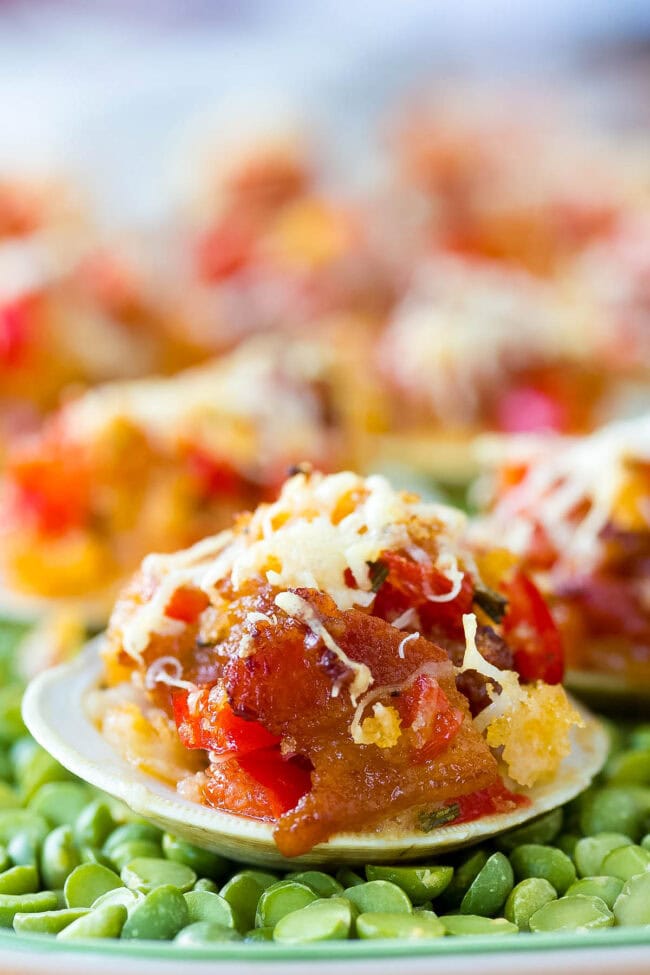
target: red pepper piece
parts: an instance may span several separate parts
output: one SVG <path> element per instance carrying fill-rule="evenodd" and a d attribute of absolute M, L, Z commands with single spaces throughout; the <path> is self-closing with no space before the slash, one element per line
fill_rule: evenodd
<path fill-rule="evenodd" d="M 206 497 L 218 496 L 223 497 L 232 497 L 241 493 L 244 486 L 243 478 L 237 470 L 225 460 L 211 455 L 197 446 L 192 446 L 189 450 L 187 456 L 187 462 L 190 474 L 198 483 L 201 494 Z"/>
<path fill-rule="evenodd" d="M 415 735 L 417 746 L 415 761 L 430 759 L 446 749 L 458 732 L 463 720 L 463 714 L 459 709 L 453 708 L 444 692 L 436 680 L 429 675 L 421 674 L 395 702 L 404 727 L 412 729 Z"/>
<path fill-rule="evenodd" d="M 271 733 L 257 721 L 244 719 L 235 714 L 227 703 L 218 714 L 218 741 L 212 750 L 219 752 L 223 751 L 239 757 L 263 749 L 268 749 L 279 744 L 280 737 Z"/>
<path fill-rule="evenodd" d="M 459 815 L 453 820 L 454 824 L 472 821 L 490 815 L 511 811 L 518 808 L 530 805 L 530 799 L 526 796 L 511 792 L 500 779 L 499 780 L 487 788 L 460 797 L 455 801 L 459 808 Z"/>
<path fill-rule="evenodd" d="M 280 738 L 268 731 L 256 720 L 247 720 L 236 715 L 228 703 L 211 703 L 209 696 L 211 690 L 207 687 L 191 694 L 187 690 L 175 689 L 172 693 L 172 703 L 174 719 L 183 745 L 189 749 L 202 749 L 234 757 L 238 757 L 262 749 L 268 749 L 279 744 Z"/>
<path fill-rule="evenodd" d="M 472 611 L 473 589 L 470 578 L 465 574 L 459 594 L 449 601 L 432 601 L 429 597 L 442 595 L 451 591 L 452 585 L 448 578 L 429 563 L 420 563 L 394 552 L 383 552 L 378 560 L 388 565 L 388 576 L 379 589 L 373 608 L 373 614 L 387 620 L 392 620 L 410 608 L 418 610 L 422 627 L 425 634 L 435 628 L 441 628 L 451 637 L 463 637 L 462 615 Z"/>
<path fill-rule="evenodd" d="M 508 609 L 503 621 L 504 635 L 514 651 L 514 665 L 521 678 L 527 682 L 541 680 L 551 684 L 561 683 L 564 672 L 564 656 L 560 632 L 544 599 L 535 585 L 523 572 L 517 572 L 511 581 L 503 585 L 503 591 L 508 600 Z"/>
<path fill-rule="evenodd" d="M 31 296 L 23 296 L 0 306 L 0 366 L 15 367 L 23 363 L 29 342 L 30 330 L 34 300 Z"/>
<path fill-rule="evenodd" d="M 186 587 L 181 587 L 174 592 L 165 609 L 166 616 L 188 624 L 194 623 L 209 604 L 209 598 L 203 591 Z"/>
<path fill-rule="evenodd" d="M 176 689 L 172 693 L 173 716 L 183 745 L 189 749 L 204 749 L 228 758 L 217 766 L 225 775 L 213 775 L 208 798 L 212 805 L 259 818 L 277 818 L 296 805 L 311 787 L 311 765 L 300 756 L 283 757 L 279 749 L 280 738 L 267 730 L 257 721 L 244 719 L 235 714 L 229 705 L 210 701 L 210 689 L 206 687 L 196 692 Z M 252 778 L 256 785 L 255 790 L 249 790 L 246 784 Z M 247 799 L 250 791 L 250 808 Z"/>
<path fill-rule="evenodd" d="M 250 762 L 253 773 L 260 774 L 260 766 L 276 775 L 273 783 L 268 786 L 263 784 L 236 759 L 228 759 L 212 765 L 204 791 L 205 800 L 215 808 L 252 819 L 267 821 L 277 821 L 287 810 L 292 808 L 310 786 L 309 782 L 300 781 L 304 776 L 297 760 L 284 761 L 275 755 L 268 760 Z M 282 785 L 278 777 L 278 771 L 282 778 Z M 267 775 L 262 772 L 261 777 L 266 779 Z M 258 751 L 257 756 L 266 754 Z M 278 770 L 280 763 L 285 767 Z"/>
<path fill-rule="evenodd" d="M 24 449 L 10 460 L 7 471 L 7 480 L 17 518 L 34 524 L 38 531 L 52 535 L 61 534 L 85 524 L 90 508 L 90 483 L 87 469 L 83 460 L 75 450 L 55 447 L 51 450 Z"/>
<path fill-rule="evenodd" d="M 254 239 L 250 231 L 243 225 L 242 221 L 231 218 L 226 218 L 199 239 L 196 248 L 196 265 L 200 278 L 207 282 L 217 282 L 228 278 L 243 268 L 249 261 L 253 251 Z"/>
<path fill-rule="evenodd" d="M 279 810 L 275 815 L 281 815 L 296 806 L 300 800 L 311 788 L 311 770 L 307 761 L 299 756 L 284 759 L 278 746 L 270 749 L 260 750 L 239 757 L 238 762 L 241 768 L 250 775 L 272 795 L 274 808 Z"/>

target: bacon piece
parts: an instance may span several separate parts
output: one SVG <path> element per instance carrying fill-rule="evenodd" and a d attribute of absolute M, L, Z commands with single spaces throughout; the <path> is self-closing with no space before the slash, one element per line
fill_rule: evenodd
<path fill-rule="evenodd" d="M 278 614 L 278 626 L 260 627 L 252 638 L 255 649 L 244 659 L 232 653 L 224 669 L 224 682 L 233 708 L 255 717 L 267 730 L 295 743 L 295 752 L 312 762 L 311 789 L 297 805 L 280 818 L 275 835 L 280 850 L 287 856 L 299 855 L 338 831 L 363 829 L 426 801 L 439 802 L 485 788 L 498 779 L 495 760 L 471 722 L 466 700 L 455 689 L 453 673 L 445 651 L 421 638 L 410 642 L 404 660 L 397 653 L 403 635 L 384 621 L 356 610 L 339 611 L 330 597 L 312 590 L 298 590 L 298 594 L 312 606 L 330 635 L 351 660 L 369 665 L 374 677 L 373 690 L 405 681 L 423 664 L 438 665 L 437 681 L 453 713 L 460 715 L 459 725 L 448 746 L 434 755 L 417 754 L 422 743 L 405 729 L 397 744 L 389 749 L 353 743 L 350 728 L 355 711 L 347 688 L 352 675 L 305 625 L 273 610 L 273 594 L 269 591 L 266 611 Z M 387 693 L 384 705 L 397 701 Z M 339 686 L 338 696 L 333 696 L 333 686 Z M 235 626 L 230 638 L 238 640 Z"/>

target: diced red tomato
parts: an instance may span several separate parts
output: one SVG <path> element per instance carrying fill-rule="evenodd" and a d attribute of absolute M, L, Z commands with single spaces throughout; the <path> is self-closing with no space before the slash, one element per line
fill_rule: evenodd
<path fill-rule="evenodd" d="M 212 765 L 204 794 L 206 801 L 216 808 L 249 818 L 273 822 L 294 806 L 310 788 L 309 772 L 301 767 L 296 760 L 284 761 L 276 751 L 270 758 L 263 752 L 256 752 L 261 758 L 248 763 L 251 770 L 241 760 L 231 759 Z M 265 785 L 257 776 L 265 780 L 270 776 L 274 777 L 273 784 Z"/>
<path fill-rule="evenodd" d="M 456 801 L 459 807 L 459 815 L 453 820 L 454 824 L 472 821 L 490 815 L 511 811 L 515 809 L 530 805 L 530 799 L 526 796 L 511 792 L 500 779 L 499 780 L 492 785 L 482 790 L 460 797 Z"/>
<path fill-rule="evenodd" d="M 344 571 L 344 580 L 347 587 L 353 589 L 357 589 L 358 587 L 354 576 L 351 569 L 347 566 Z"/>
<path fill-rule="evenodd" d="M 187 462 L 191 476 L 198 482 L 201 494 L 207 497 L 231 497 L 241 493 L 244 483 L 241 474 L 226 460 L 211 455 L 197 446 L 193 446 L 187 450 Z"/>
<path fill-rule="evenodd" d="M 233 275 L 247 264 L 252 254 L 254 243 L 254 239 L 249 229 L 242 222 L 231 217 L 224 220 L 201 237 L 196 245 L 196 265 L 200 279 L 210 282 L 218 282 Z"/>
<path fill-rule="evenodd" d="M 559 432 L 566 430 L 569 425 L 564 404 L 545 391 L 526 386 L 508 390 L 500 399 L 497 406 L 497 420 L 499 429 L 507 433 L 520 433 L 554 431 Z"/>
<path fill-rule="evenodd" d="M 295 807 L 300 800 L 311 789 L 311 770 L 308 762 L 300 756 L 285 758 L 281 755 L 279 747 L 254 751 L 242 756 L 238 760 L 240 767 L 251 776 L 270 793 L 277 817 Z"/>
<path fill-rule="evenodd" d="M 189 749 L 204 749 L 224 757 L 225 761 L 217 765 L 217 771 L 228 771 L 228 776 L 212 775 L 208 797 L 212 805 L 245 815 L 261 818 L 277 818 L 290 809 L 310 790 L 311 783 L 309 762 L 299 756 L 284 757 L 280 750 L 280 738 L 268 731 L 257 721 L 244 719 L 236 715 L 227 703 L 211 703 L 210 688 L 206 687 L 197 692 L 189 692 L 179 689 L 172 691 L 173 716 L 183 745 Z M 250 778 L 256 786 L 250 789 Z"/>
<path fill-rule="evenodd" d="M 89 474 L 81 457 L 72 451 L 37 452 L 31 449 L 25 449 L 11 459 L 7 469 L 7 481 L 19 519 L 33 523 L 38 530 L 46 534 L 61 534 L 86 523 L 90 508 L 90 487 Z"/>
<path fill-rule="evenodd" d="M 514 667 L 525 682 L 540 680 L 550 684 L 556 684 L 562 682 L 564 671 L 564 659 L 561 635 L 548 606 L 534 583 L 521 571 L 501 587 L 508 600 L 508 609 L 503 621 L 504 635 L 514 651 Z"/>
<path fill-rule="evenodd" d="M 452 707 L 447 697 L 435 678 L 422 673 L 395 702 L 404 726 L 411 729 L 414 733 L 417 745 L 416 761 L 429 759 L 446 749 L 458 732 L 463 720 L 463 713 L 458 709 Z"/>
<path fill-rule="evenodd" d="M 30 334 L 31 312 L 33 301 L 31 296 L 23 296 L 0 306 L 0 366 L 13 367 L 20 365 L 23 360 L 28 347 Z"/>
<path fill-rule="evenodd" d="M 182 744 L 189 749 L 202 749 L 239 758 L 243 755 L 262 749 L 268 749 L 279 744 L 280 738 L 268 731 L 257 721 L 244 719 L 235 714 L 227 702 L 211 703 L 210 698 L 210 688 L 206 687 L 199 691 L 191 693 L 182 689 L 175 689 L 172 693 L 172 704 L 174 718 Z"/>
<path fill-rule="evenodd" d="M 473 588 L 470 577 L 465 574 L 459 594 L 451 600 L 442 602 L 433 601 L 428 597 L 443 595 L 451 590 L 451 582 L 430 563 L 420 563 L 394 552 L 386 551 L 380 555 L 380 561 L 388 566 L 388 576 L 379 589 L 372 610 L 373 614 L 390 621 L 410 608 L 418 609 L 424 633 L 440 627 L 450 637 L 463 637 L 462 614 L 471 612 L 473 600 Z"/>
<path fill-rule="evenodd" d="M 194 623 L 209 604 L 209 598 L 203 591 L 186 587 L 180 587 L 172 596 L 165 609 L 165 616 L 190 624 Z"/>

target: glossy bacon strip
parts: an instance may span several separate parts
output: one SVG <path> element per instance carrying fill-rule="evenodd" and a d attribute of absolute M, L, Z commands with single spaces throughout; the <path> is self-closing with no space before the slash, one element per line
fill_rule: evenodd
<path fill-rule="evenodd" d="M 355 710 L 347 690 L 352 676 L 324 644 L 300 622 L 280 615 L 277 626 L 259 628 L 253 637 L 254 649 L 244 660 L 234 653 L 228 658 L 223 675 L 230 703 L 239 711 L 255 716 L 269 731 L 295 743 L 295 752 L 312 763 L 311 789 L 296 806 L 280 818 L 274 838 L 284 855 L 297 855 L 339 831 L 360 829 L 431 799 L 441 801 L 485 787 L 497 779 L 496 763 L 480 735 L 473 727 L 465 699 L 457 692 L 446 652 L 421 638 L 411 642 L 404 660 L 397 653 L 403 635 L 382 620 L 357 610 L 339 611 L 329 596 L 310 590 L 298 590 L 300 597 L 308 601 L 333 639 L 350 659 L 370 665 L 375 679 L 373 689 L 405 681 L 423 664 L 439 665 L 440 676 L 435 678 L 449 705 L 451 723 L 446 726 L 446 707 L 439 697 L 437 714 L 426 733 L 442 732 L 433 754 L 419 753 L 423 741 L 405 729 L 394 747 L 384 749 L 375 744 L 359 745 L 353 742 L 350 729 Z M 256 605 L 260 612 L 274 612 L 272 591 Z M 416 715 L 420 712 L 416 696 L 407 706 Z M 435 687 L 418 687 L 419 700 Z M 340 689 L 336 697 L 331 693 L 335 683 Z M 231 639 L 240 639 L 236 627 Z M 387 705 L 400 699 L 387 697 Z"/>

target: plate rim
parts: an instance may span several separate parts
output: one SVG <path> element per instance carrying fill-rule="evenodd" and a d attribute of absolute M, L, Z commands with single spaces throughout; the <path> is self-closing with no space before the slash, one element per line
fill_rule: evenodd
<path fill-rule="evenodd" d="M 526 932 L 504 936 L 474 935 L 469 938 L 445 936 L 432 940 L 415 941 L 402 939 L 358 941 L 349 940 L 333 941 L 304 945 L 260 944 L 241 942 L 205 946 L 179 947 L 177 960 L 184 966 L 193 962 L 218 961 L 349 961 L 391 958 L 450 958 L 489 954 L 494 955 L 528 954 L 534 952 L 593 950 L 599 945 L 611 948 L 648 947 L 648 960 L 650 964 L 650 926 L 640 927 L 618 927 L 579 933 L 545 933 L 533 934 Z M 38 953 L 42 950 L 60 955 L 71 953 L 78 955 L 151 960 L 174 960 L 177 951 L 167 942 L 118 940 L 63 942 L 50 935 L 36 934 L 30 936 L 20 935 L 8 930 L 0 930 L 0 950 L 11 948 L 26 954 Z"/>

